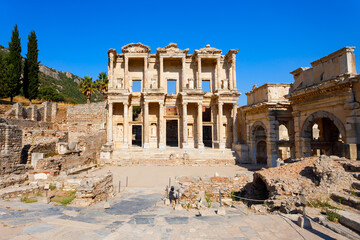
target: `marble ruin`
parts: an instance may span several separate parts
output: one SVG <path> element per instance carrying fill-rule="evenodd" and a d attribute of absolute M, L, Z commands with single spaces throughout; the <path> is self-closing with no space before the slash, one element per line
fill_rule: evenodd
<path fill-rule="evenodd" d="M 178 48 L 176 43 L 170 43 L 167 47 L 157 49 L 156 54 L 150 54 L 150 47 L 139 43 L 130 43 L 121 48 L 122 54 L 118 54 L 115 49 L 108 50 L 109 62 L 108 68 L 109 72 L 107 143 L 112 145 L 114 151 L 136 147 L 144 149 L 164 149 L 170 147 L 178 147 L 182 149 L 197 149 L 210 148 L 221 149 L 230 148 L 237 143 L 237 128 L 236 119 L 238 98 L 240 94 L 236 87 L 236 73 L 235 62 L 238 49 L 233 49 L 222 56 L 222 51 L 209 45 L 188 55 L 189 49 L 182 50 Z"/>
<path fill-rule="evenodd" d="M 353 160 L 360 159 L 360 75 L 356 73 L 354 47 L 345 47 L 311 63 L 312 67 L 299 68 L 291 72 L 295 81 L 291 84 L 266 84 L 260 87 L 255 87 L 247 94 L 247 105 L 240 107 L 238 115 L 240 124 L 241 162 L 266 163 L 269 167 L 276 166 L 276 160 L 280 158 L 285 159 L 290 158 L 292 159 L 323 155 L 335 155 Z"/>

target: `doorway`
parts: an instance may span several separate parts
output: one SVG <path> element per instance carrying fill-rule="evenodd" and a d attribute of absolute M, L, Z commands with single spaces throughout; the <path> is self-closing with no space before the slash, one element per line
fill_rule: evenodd
<path fill-rule="evenodd" d="M 169 146 L 174 147 L 178 147 L 178 120 L 167 120 L 166 123 L 166 145 Z"/>
<path fill-rule="evenodd" d="M 266 142 L 264 141 L 260 141 L 257 143 L 256 150 L 256 159 L 258 164 L 266 164 L 267 162 L 267 149 Z"/>
<path fill-rule="evenodd" d="M 213 148 L 212 147 L 212 126 L 203 126 L 203 142 L 205 147 Z"/>
<path fill-rule="evenodd" d="M 142 147 L 142 126 L 140 125 L 132 125 L 132 146 L 135 146 Z"/>

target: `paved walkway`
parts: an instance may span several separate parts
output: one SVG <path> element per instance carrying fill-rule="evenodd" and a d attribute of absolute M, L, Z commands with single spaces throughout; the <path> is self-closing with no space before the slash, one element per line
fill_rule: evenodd
<path fill-rule="evenodd" d="M 163 205 L 160 200 L 162 195 L 150 189 L 142 189 L 132 188 L 111 200 L 111 209 L 104 210 L 102 204 L 86 208 L 51 206 L 44 204 L 0 201 L 0 239 L 124 239 L 245 239 L 320 239 L 345 239 L 340 236 L 321 226 L 316 224 L 312 232 L 299 228 L 288 216 L 272 215 L 250 215 L 237 209 L 227 209 L 227 216 L 220 216 L 198 217 L 195 210 L 189 211 L 183 210 L 175 211 Z"/>
<path fill-rule="evenodd" d="M 113 172 L 115 186 L 120 179 L 125 186 L 126 175 L 129 180 L 129 187 L 110 200 L 111 209 L 104 210 L 103 203 L 85 208 L 56 206 L 37 203 L 25 203 L 13 201 L 0 201 L 0 239 L 74 239 L 78 240 L 87 239 L 186 239 L 262 239 L 270 240 L 283 239 L 306 239 L 344 239 L 344 238 L 317 224 L 313 224 L 314 230 L 310 231 L 298 227 L 292 220 L 296 220 L 296 216 L 292 216 L 270 215 L 252 215 L 245 208 L 237 209 L 228 207 L 226 216 L 217 216 L 199 217 L 196 210 L 184 210 L 175 211 L 164 205 L 161 199 L 170 176 L 173 180 L 175 176 L 213 176 L 216 172 L 221 176 L 232 176 L 247 169 L 236 166 L 208 167 L 174 166 L 131 166 L 129 167 L 105 167 L 94 171 L 98 173 L 103 173 L 109 170 Z"/>

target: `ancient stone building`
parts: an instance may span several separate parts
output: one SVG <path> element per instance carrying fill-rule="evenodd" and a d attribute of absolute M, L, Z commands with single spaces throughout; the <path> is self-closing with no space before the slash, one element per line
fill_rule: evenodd
<path fill-rule="evenodd" d="M 346 47 L 339 50 L 311 63 L 312 67 L 299 68 L 291 72 L 296 80 L 291 84 L 266 84 L 260 87 L 254 87 L 252 91 L 247 93 L 247 105 L 240 108 L 238 115 L 240 126 L 241 162 L 265 163 L 269 166 L 275 166 L 277 158 L 300 158 L 319 154 L 334 155 L 351 159 L 360 159 L 360 76 L 356 72 L 355 64 L 354 47 Z"/>
<path fill-rule="evenodd" d="M 132 43 L 121 47 L 122 54 L 118 54 L 114 48 L 108 51 L 109 58 L 108 67 L 109 74 L 107 136 L 108 143 L 112 144 L 114 149 L 126 149 L 136 147 L 146 149 L 163 149 L 169 147 L 178 147 L 182 149 L 194 149 L 213 148 L 220 149 L 231 148 L 237 141 L 236 115 L 238 98 L 240 94 L 236 87 L 236 75 L 235 62 L 238 49 L 232 49 L 223 56 L 221 50 L 208 46 L 189 54 L 189 49 L 182 50 L 177 48 L 177 44 L 172 43 L 163 48 L 158 48 L 155 54 L 150 53 L 150 47 L 139 43 Z"/>

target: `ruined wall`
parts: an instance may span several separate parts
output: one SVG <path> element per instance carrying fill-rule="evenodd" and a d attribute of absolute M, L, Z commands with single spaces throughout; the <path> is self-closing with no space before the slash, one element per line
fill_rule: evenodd
<path fill-rule="evenodd" d="M 67 123 L 65 127 L 69 134 L 69 141 L 78 141 L 79 138 L 83 136 L 87 136 L 95 134 L 102 130 L 105 130 L 106 114 L 106 106 L 105 102 L 98 102 L 100 103 L 82 104 L 67 107 L 67 113 L 66 115 L 67 119 Z"/>
<path fill-rule="evenodd" d="M 47 122 L 54 121 L 56 120 L 57 108 L 57 103 L 48 102 L 44 102 L 38 107 L 37 105 L 33 104 L 27 107 L 23 107 L 23 103 L 15 103 L 12 108 L 5 113 L 5 117 L 10 118 L 22 119 L 26 119 L 36 121 L 42 121 Z"/>
<path fill-rule="evenodd" d="M 289 94 L 290 84 L 284 83 L 267 83 L 259 87 L 254 86 L 252 90 L 250 92 L 246 93 L 247 97 L 247 104 L 250 105 L 265 102 L 277 102 L 288 101 L 285 96 Z"/>
<path fill-rule="evenodd" d="M 9 125 L 3 121 L 0 125 L 0 174 L 8 173 L 12 172 L 12 170 L 16 168 L 16 165 L 20 163 L 21 156 L 22 142 L 22 131 L 17 126 Z"/>

